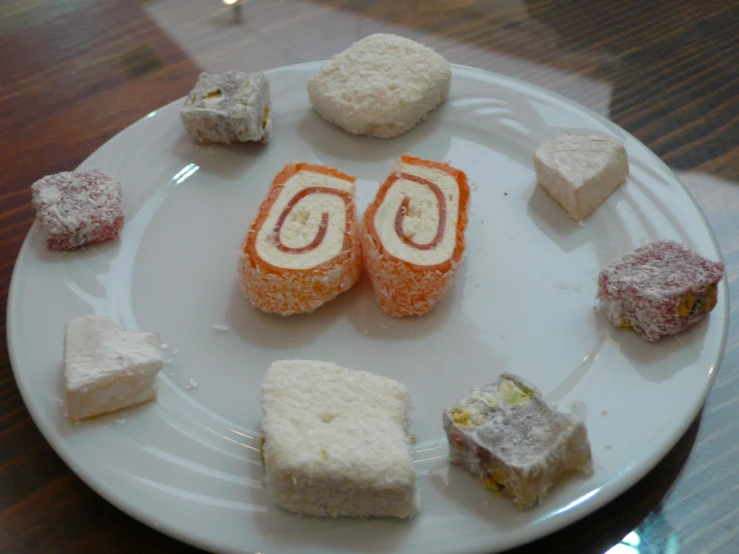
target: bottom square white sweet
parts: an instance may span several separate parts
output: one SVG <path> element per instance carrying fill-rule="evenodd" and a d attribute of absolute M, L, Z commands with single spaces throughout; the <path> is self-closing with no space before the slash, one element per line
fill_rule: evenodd
<path fill-rule="evenodd" d="M 316 516 L 411 517 L 419 511 L 415 472 L 409 451 L 409 422 L 410 398 L 406 387 L 399 382 L 367 372 L 343 368 L 332 363 L 316 361 L 287 360 L 274 362 L 267 372 L 262 387 L 263 433 L 264 438 L 263 453 L 269 491 L 277 505 L 289 511 Z"/>

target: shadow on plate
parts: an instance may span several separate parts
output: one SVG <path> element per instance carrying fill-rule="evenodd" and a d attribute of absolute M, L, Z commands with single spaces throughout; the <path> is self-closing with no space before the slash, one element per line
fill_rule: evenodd
<path fill-rule="evenodd" d="M 658 510 L 663 499 L 672 487 L 686 462 L 696 439 L 700 424 L 701 415 L 699 415 L 680 440 L 658 465 L 639 482 L 602 508 L 565 528 L 528 544 L 505 552 L 509 554 L 537 554 L 544 552 L 555 554 L 576 552 L 583 553 L 602 554 L 618 543 L 654 510 Z M 450 467 L 431 475 L 430 481 L 433 487 L 466 510 L 469 515 L 487 522 L 491 525 L 491 531 L 502 528 L 510 529 L 519 519 L 525 526 L 531 521 L 530 517 L 520 517 L 527 512 L 519 512 L 509 500 L 484 489 L 478 480 L 461 467 Z M 584 482 L 588 477 L 571 474 L 557 484 L 551 491 L 555 494 L 562 487 Z M 533 508 L 529 515 L 536 518 L 539 510 L 547 518 L 555 514 L 546 514 L 547 498 L 542 506 Z"/>
<path fill-rule="evenodd" d="M 620 254 L 631 250 L 635 247 L 629 239 L 631 235 L 614 208 L 606 204 L 600 206 L 581 225 L 569 218 L 562 208 L 543 188 L 532 182 L 532 192 L 527 205 L 527 214 L 538 229 L 563 251 L 569 253 L 587 244 L 593 244 L 599 267 L 605 266 Z M 592 231 L 597 228 L 597 232 Z"/>
<path fill-rule="evenodd" d="M 431 311 L 423 315 L 398 318 L 385 314 L 376 299 L 368 276 L 363 272 L 362 277 L 352 290 L 355 294 L 349 309 L 349 317 L 357 332 L 372 340 L 395 341 L 414 340 L 434 332 L 448 323 L 450 319 L 455 319 L 455 312 L 459 311 L 460 291 L 465 278 L 459 274 L 443 299 L 437 303 Z"/>
<path fill-rule="evenodd" d="M 429 480 L 433 487 L 452 502 L 464 509 L 468 517 L 474 517 L 490 524 L 492 529 L 511 529 L 516 527 L 529 525 L 533 519 L 537 519 L 537 512 L 547 513 L 547 505 L 552 503 L 545 498 L 543 506 L 537 506 L 527 511 L 522 511 L 517 509 L 510 498 L 499 495 L 484 487 L 479 480 L 464 468 L 460 466 L 449 465 L 445 468 L 430 473 Z M 588 486 L 583 486 L 588 477 L 584 475 L 571 472 L 562 477 L 551 490 L 549 494 L 555 494 L 569 486 L 578 486 L 585 492 Z"/>
<path fill-rule="evenodd" d="M 288 316 L 266 313 L 253 306 L 244 295 L 239 282 L 235 280 L 232 287 L 226 321 L 231 330 L 247 342 L 263 348 L 276 349 L 292 349 L 312 343 L 318 336 L 332 327 L 340 317 L 348 311 L 358 300 L 356 295 L 361 294 L 356 286 L 308 314 L 295 314 Z"/>
<path fill-rule="evenodd" d="M 614 328 L 602 308 L 597 310 L 595 321 L 599 333 L 604 332 L 609 334 L 615 343 L 617 343 L 625 359 L 633 362 L 632 367 L 637 372 L 648 382 L 662 382 L 668 380 L 680 371 L 695 364 L 700 355 L 708 328 L 707 318 L 681 334 L 663 337 L 655 343 L 650 343 L 641 338 L 635 331 Z"/>
<path fill-rule="evenodd" d="M 570 252 L 585 242 L 582 237 L 581 227 L 574 221 L 568 217 L 556 201 L 540 186 L 534 182 L 530 184 L 533 190 L 527 205 L 527 213 L 536 226 L 540 229 L 565 251 Z"/>
<path fill-rule="evenodd" d="M 47 247 L 47 241 L 39 225 L 28 231 L 31 235 L 30 243 L 37 259 L 46 264 L 68 264 L 72 262 L 82 261 L 87 265 L 96 267 L 98 273 L 107 272 L 111 261 L 118 256 L 121 248 L 121 237 L 115 239 L 95 244 L 90 244 L 72 251 L 64 251 L 52 250 Z"/>
<path fill-rule="evenodd" d="M 94 303 L 95 299 L 101 300 L 110 293 L 111 279 L 107 275 L 110 271 L 113 260 L 118 257 L 121 249 L 121 240 L 117 239 L 102 244 L 90 245 L 75 251 L 60 256 L 60 261 L 64 268 L 64 274 L 67 286 L 81 298 L 89 303 Z M 114 318 L 115 314 L 104 314 Z"/>
<path fill-rule="evenodd" d="M 433 112 L 416 127 L 397 137 L 390 139 L 383 139 L 353 135 L 321 118 L 314 110 L 308 111 L 298 126 L 298 133 L 305 142 L 331 160 L 337 160 L 337 163 L 349 161 L 360 162 L 374 162 L 386 160 L 392 161 L 402 154 L 413 153 L 416 145 L 423 143 L 422 152 L 414 152 L 418 155 L 428 159 L 443 160 L 448 154 L 451 138 L 439 127 L 446 107 L 443 106 Z"/>
<path fill-rule="evenodd" d="M 669 493 L 686 462 L 696 439 L 702 415 L 699 415 L 674 447 L 656 467 L 632 487 L 602 508 L 565 528 L 527 545 L 510 550 L 506 554 L 538 554 L 544 552 L 551 554 L 579 553 L 602 554 L 618 543 L 645 520 L 651 512 L 658 511 L 665 496 Z M 640 551 L 651 552 L 652 550 L 643 550 L 640 545 Z"/>
<path fill-rule="evenodd" d="M 197 165 L 200 172 L 215 175 L 227 180 L 239 179 L 247 170 L 251 164 L 264 154 L 269 145 L 251 142 L 244 143 L 222 144 L 218 143 L 201 145 L 194 142 L 184 130 L 175 144 L 173 152 L 175 156 L 185 162 Z"/>
<path fill-rule="evenodd" d="M 560 402 L 576 389 L 590 373 L 592 377 L 591 370 L 597 372 L 602 370 L 602 366 L 593 365 L 600 355 L 600 354 L 607 342 L 608 336 L 608 331 L 603 328 L 603 324 L 599 320 L 598 315 L 594 313 L 596 322 L 596 333 L 597 339 L 595 343 L 581 359 L 581 362 L 568 373 L 546 396 L 547 402 L 555 404 Z"/>
<path fill-rule="evenodd" d="M 275 546 L 277 552 L 281 551 L 280 547 L 299 547 L 303 549 L 309 548 L 316 552 L 330 551 L 335 552 L 394 552 L 418 524 L 418 519 L 404 520 L 393 518 L 322 518 L 310 516 L 298 516 L 282 510 L 271 503 L 266 512 L 255 513 L 254 521 L 261 534 L 269 536 L 270 540 Z"/>

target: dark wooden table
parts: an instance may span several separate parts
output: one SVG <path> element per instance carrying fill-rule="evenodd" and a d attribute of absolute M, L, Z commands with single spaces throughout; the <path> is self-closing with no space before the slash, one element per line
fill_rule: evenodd
<path fill-rule="evenodd" d="M 0 231 L 3 328 L 8 286 L 16 256 L 34 217 L 29 204 L 31 183 L 45 174 L 71 169 L 101 144 L 145 114 L 187 93 L 201 70 L 257 70 L 327 57 L 362 36 L 385 29 L 422 39 L 453 61 L 520 78 L 568 96 L 606 116 L 636 136 L 661 157 L 691 190 L 714 229 L 726 260 L 732 305 L 738 301 L 739 221 L 739 3 L 731 0 L 336 0 L 248 0 L 236 14 L 216 0 L 8 0 L 0 5 Z M 514 552 L 519 553 L 604 553 L 619 542 L 639 542 L 638 550 L 622 547 L 612 553 L 734 553 L 739 551 L 739 447 L 734 439 L 739 412 L 739 330 L 733 318 L 723 364 L 704 411 L 668 456 L 642 481 L 606 507 L 566 529 Z M 65 466 L 40 435 L 19 397 L 4 344 L 0 356 L 0 549 L 4 554 L 106 552 L 196 552 L 124 515 L 94 493 Z"/>

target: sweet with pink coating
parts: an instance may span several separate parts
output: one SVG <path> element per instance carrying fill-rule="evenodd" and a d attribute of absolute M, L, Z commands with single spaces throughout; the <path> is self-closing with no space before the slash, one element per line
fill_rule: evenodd
<path fill-rule="evenodd" d="M 717 300 L 717 284 L 723 276 L 724 264 L 706 259 L 679 243 L 672 241 L 660 241 L 641 247 L 613 262 L 601 270 L 598 283 L 598 297 L 602 302 L 609 318 L 616 327 L 633 329 L 647 341 L 654 342 L 663 336 L 683 332 L 700 321 L 715 307 Z"/>
<path fill-rule="evenodd" d="M 122 187 L 119 181 L 99 170 L 92 170 L 80 172 L 64 172 L 46 176 L 32 184 L 32 204 L 47 241 L 48 248 L 52 250 L 73 250 L 86 245 L 104 242 L 117 238 L 124 223 L 124 214 L 122 200 Z"/>

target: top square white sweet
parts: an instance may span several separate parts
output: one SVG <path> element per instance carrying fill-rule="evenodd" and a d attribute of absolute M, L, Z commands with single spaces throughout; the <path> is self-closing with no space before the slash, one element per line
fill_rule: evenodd
<path fill-rule="evenodd" d="M 578 221 L 584 219 L 624 182 L 629 170 L 627 156 L 623 144 L 613 137 L 599 134 L 578 135 L 564 130 L 541 145 L 535 152 L 534 159 L 538 182 L 562 206 L 569 216 Z"/>
<path fill-rule="evenodd" d="M 448 61 L 433 50 L 409 39 L 389 34 L 373 34 L 359 41 L 343 52 L 339 53 L 315 76 L 309 81 L 307 89 L 311 103 L 322 117 L 350 133 L 385 138 L 392 138 L 413 128 L 446 99 L 449 93 L 451 78 L 451 70 Z"/>

